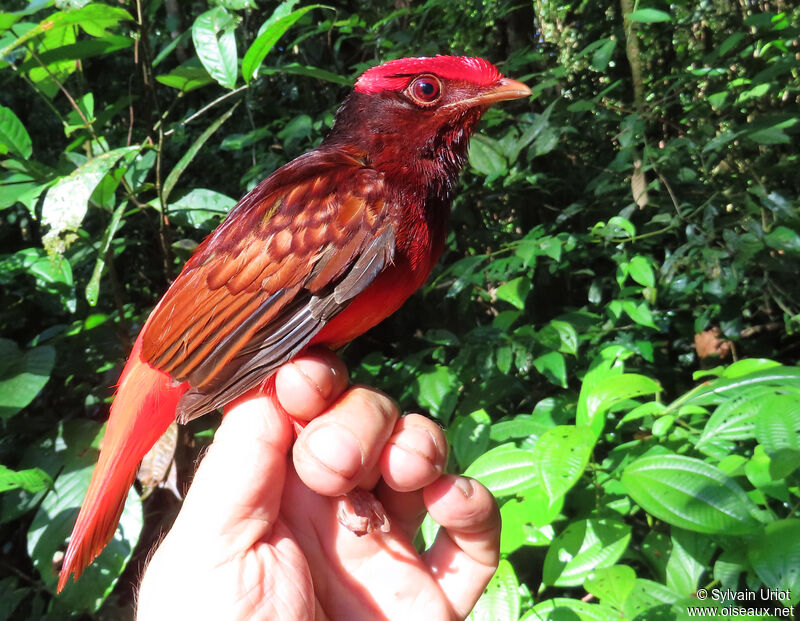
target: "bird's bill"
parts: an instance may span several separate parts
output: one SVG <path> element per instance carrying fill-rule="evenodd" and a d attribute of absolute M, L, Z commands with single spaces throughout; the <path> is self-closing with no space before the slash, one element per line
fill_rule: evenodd
<path fill-rule="evenodd" d="M 476 107 L 482 107 L 486 108 L 500 101 L 511 100 L 531 96 L 532 92 L 530 88 L 521 82 L 508 78 L 503 77 L 485 91 L 474 97 L 454 102 L 439 108 L 439 112 L 446 113 L 454 109 L 464 109 Z"/>
<path fill-rule="evenodd" d="M 532 95 L 531 89 L 526 85 L 518 81 L 509 78 L 503 77 L 497 83 L 494 87 L 475 98 L 477 102 L 483 105 L 490 105 L 500 101 L 510 100 L 527 97 Z"/>

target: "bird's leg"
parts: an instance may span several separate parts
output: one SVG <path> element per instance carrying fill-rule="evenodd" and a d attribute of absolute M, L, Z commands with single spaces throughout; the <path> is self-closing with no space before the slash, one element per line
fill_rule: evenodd
<path fill-rule="evenodd" d="M 337 519 L 340 524 L 358 536 L 362 536 L 375 531 L 388 532 L 390 528 L 388 516 L 380 501 L 369 491 L 361 488 L 355 488 L 347 494 L 339 498 L 339 504 L 337 512 Z"/>

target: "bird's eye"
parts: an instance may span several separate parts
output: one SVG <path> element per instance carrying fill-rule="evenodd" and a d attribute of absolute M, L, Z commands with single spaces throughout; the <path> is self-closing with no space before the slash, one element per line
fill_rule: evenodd
<path fill-rule="evenodd" d="M 426 75 L 415 78 L 409 86 L 407 90 L 408 94 L 415 103 L 424 106 L 428 106 L 436 102 L 441 96 L 442 89 L 440 80 L 432 75 Z"/>

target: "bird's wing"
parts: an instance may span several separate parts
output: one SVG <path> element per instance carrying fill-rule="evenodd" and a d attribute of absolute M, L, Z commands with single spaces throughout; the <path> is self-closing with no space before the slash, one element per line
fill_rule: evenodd
<path fill-rule="evenodd" d="M 300 351 L 323 326 L 369 285 L 394 256 L 394 230 L 387 215 L 382 176 L 345 153 L 312 151 L 275 173 L 243 199 L 224 223 L 203 242 L 147 321 L 142 357 L 153 366 L 190 385 L 178 407 L 178 420 L 186 421 L 226 404 L 262 381 L 271 371 Z"/>

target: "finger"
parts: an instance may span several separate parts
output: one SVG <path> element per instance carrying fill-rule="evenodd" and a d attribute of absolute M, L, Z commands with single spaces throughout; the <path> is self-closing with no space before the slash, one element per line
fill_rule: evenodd
<path fill-rule="evenodd" d="M 374 475 L 377 470 L 377 463 L 385 443 L 391 435 L 398 416 L 397 408 L 387 396 L 370 388 L 357 386 L 350 389 L 322 416 L 311 421 L 301 433 L 293 449 L 294 466 L 301 480 L 315 492 L 328 496 L 334 496 L 344 494 Z"/>
<path fill-rule="evenodd" d="M 280 367 L 275 376 L 275 387 L 278 400 L 281 405 L 293 418 L 304 421 L 310 420 L 321 413 L 342 394 L 349 384 L 348 371 L 343 362 L 332 352 L 324 348 L 315 347 L 308 350 L 289 363 Z"/>
<path fill-rule="evenodd" d="M 439 425 L 433 421 L 417 414 L 411 414 L 401 418 L 397 423 L 394 432 L 383 451 L 379 463 L 383 480 L 376 490 L 376 494 L 391 517 L 392 527 L 402 529 L 409 538 L 413 538 L 427 512 L 422 496 L 421 489 L 436 480 L 444 470 L 447 459 L 447 446 L 445 434 Z"/>
<path fill-rule="evenodd" d="M 218 550 L 220 555 L 230 555 L 246 550 L 256 541 L 268 534 L 277 517 L 287 464 L 286 458 L 292 437 L 292 429 L 288 419 L 268 396 L 241 399 L 228 410 L 216 434 L 197 471 L 180 513 L 170 534 L 172 539 L 183 537 L 193 542 L 205 541 L 203 548 L 214 558 L 214 549 Z"/>
<path fill-rule="evenodd" d="M 424 555 L 425 562 L 458 616 L 463 619 L 474 606 L 496 569 L 499 560 L 500 516 L 496 503 L 490 492 L 477 481 L 464 477 L 445 475 L 423 490 L 423 497 L 431 517 L 443 527 L 440 531 L 433 545 Z"/>

